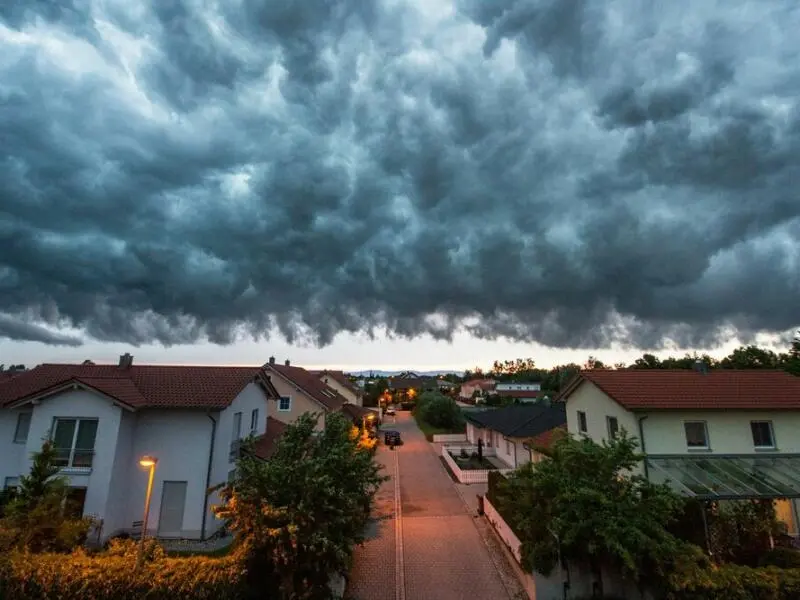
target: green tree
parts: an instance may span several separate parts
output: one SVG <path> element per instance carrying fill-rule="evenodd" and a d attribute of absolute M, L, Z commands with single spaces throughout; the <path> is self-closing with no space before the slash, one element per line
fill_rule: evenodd
<path fill-rule="evenodd" d="M 548 575 L 556 565 L 559 554 L 565 562 L 589 566 L 602 590 L 602 567 L 606 566 L 619 569 L 637 581 L 664 574 L 664 567 L 681 552 L 682 543 L 665 529 L 676 516 L 684 501 L 665 486 L 652 484 L 645 477 L 632 473 L 641 457 L 636 451 L 636 442 L 623 432 L 617 439 L 599 445 L 589 439 L 576 440 L 567 436 L 556 442 L 550 450 L 542 449 L 550 458 L 535 465 L 528 464 L 516 471 L 498 487 L 499 500 L 512 521 L 508 524 L 520 535 L 525 566 Z"/>
<path fill-rule="evenodd" d="M 273 597 L 283 600 L 329 598 L 328 581 L 333 573 L 347 573 L 355 545 L 363 541 L 372 501 L 383 478 L 370 450 L 361 445 L 359 433 L 344 416 L 336 413 L 327 415 L 323 432 L 316 432 L 317 417 L 306 413 L 286 429 L 272 458 L 265 462 L 245 450 L 237 463 L 237 475 L 233 482 L 222 490 L 224 504 L 215 508 L 217 515 L 225 520 L 237 536 L 248 567 L 249 589 L 253 590 L 253 597 Z"/>
<path fill-rule="evenodd" d="M 30 473 L 21 477 L 17 492 L 5 508 L 3 518 L 0 522 L 0 551 L 12 548 L 23 548 L 32 552 L 67 552 L 84 543 L 92 523 L 91 519 L 81 518 L 71 518 L 68 503 L 68 484 L 65 478 L 58 476 L 59 468 L 56 464 L 57 453 L 50 439 L 44 441 L 39 452 L 34 453 L 32 467 Z"/>
<path fill-rule="evenodd" d="M 761 348 L 753 345 L 739 347 L 719 362 L 719 367 L 725 369 L 773 369 L 780 368 L 780 359 L 778 355 L 771 350 Z"/>
<path fill-rule="evenodd" d="M 783 356 L 783 368 L 790 373 L 797 376 L 800 376 L 800 332 L 799 330 L 793 341 L 787 354 Z"/>
<path fill-rule="evenodd" d="M 425 392 L 418 398 L 416 410 L 418 416 L 428 424 L 438 428 L 447 429 L 456 429 L 462 426 L 464 422 L 463 414 L 461 410 L 454 399 L 443 395 L 438 392 Z"/>

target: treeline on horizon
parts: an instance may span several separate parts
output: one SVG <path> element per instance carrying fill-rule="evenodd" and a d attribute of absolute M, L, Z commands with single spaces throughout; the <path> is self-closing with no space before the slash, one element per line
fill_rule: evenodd
<path fill-rule="evenodd" d="M 558 392 L 579 370 L 609 369 L 626 370 L 649 369 L 694 369 L 699 362 L 709 369 L 773 369 L 784 370 L 796 376 L 800 376 L 800 336 L 797 336 L 786 352 L 779 352 L 753 345 L 747 345 L 737 348 L 725 357 L 718 359 L 706 354 L 686 354 L 681 357 L 668 357 L 661 359 L 652 354 L 646 353 L 629 364 L 625 363 L 607 364 L 591 355 L 584 364 L 570 363 L 547 369 L 537 367 L 533 358 L 521 358 L 513 360 L 495 361 L 491 369 L 485 371 L 479 368 L 465 371 L 463 377 L 453 376 L 445 376 L 444 378 L 458 383 L 484 377 L 504 382 L 520 381 L 541 383 L 542 390 L 548 392 Z"/>

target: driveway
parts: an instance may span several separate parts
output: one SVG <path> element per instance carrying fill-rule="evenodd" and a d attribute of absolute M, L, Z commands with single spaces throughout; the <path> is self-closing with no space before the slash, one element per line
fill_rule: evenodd
<path fill-rule="evenodd" d="M 378 495 L 373 523 L 366 543 L 357 549 L 347 597 L 357 600 L 460 600 L 466 598 L 489 598 L 496 600 L 512 598 L 520 588 L 501 574 L 504 570 L 497 562 L 506 560 L 502 553 L 490 553 L 475 521 L 474 512 L 470 510 L 447 473 L 433 447 L 426 440 L 409 413 L 399 412 L 395 424 L 385 424 L 385 428 L 395 429 L 401 432 L 405 444 L 392 452 L 381 444 L 377 457 L 391 477 L 383 486 Z"/>

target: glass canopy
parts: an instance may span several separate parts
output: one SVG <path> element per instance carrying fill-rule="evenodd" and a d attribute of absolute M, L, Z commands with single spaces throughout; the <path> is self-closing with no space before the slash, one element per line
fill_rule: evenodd
<path fill-rule="evenodd" d="M 800 498 L 800 454 L 776 455 L 654 456 L 647 456 L 646 461 L 650 480 L 655 483 L 667 483 L 677 492 L 687 496 L 710 500 L 719 499 Z"/>

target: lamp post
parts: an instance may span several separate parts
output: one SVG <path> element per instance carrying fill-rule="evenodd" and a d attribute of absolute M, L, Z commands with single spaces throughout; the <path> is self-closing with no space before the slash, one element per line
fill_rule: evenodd
<path fill-rule="evenodd" d="M 139 462 L 140 466 L 149 469 L 148 483 L 146 493 L 144 513 L 139 546 L 137 557 L 136 566 L 137 572 L 141 567 L 144 556 L 144 546 L 148 522 L 155 469 L 158 461 L 157 458 L 150 456 L 143 456 Z"/>

